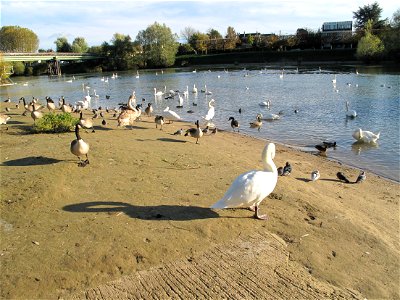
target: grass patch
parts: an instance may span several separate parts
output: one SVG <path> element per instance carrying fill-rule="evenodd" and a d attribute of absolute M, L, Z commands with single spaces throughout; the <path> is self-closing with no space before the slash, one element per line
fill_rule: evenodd
<path fill-rule="evenodd" d="M 70 132 L 79 121 L 79 119 L 74 117 L 69 113 L 62 113 L 58 114 L 52 113 L 44 115 L 42 119 L 37 120 L 33 128 L 33 133 L 55 133 Z"/>

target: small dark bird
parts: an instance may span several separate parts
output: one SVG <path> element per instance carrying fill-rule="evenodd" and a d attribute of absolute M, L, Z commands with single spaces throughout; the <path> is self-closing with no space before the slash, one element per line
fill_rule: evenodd
<path fill-rule="evenodd" d="M 298 112 L 297 108 L 296 110 L 295 108 L 294 113 L 297 114 Z"/>
<path fill-rule="evenodd" d="M 194 113 L 194 111 L 192 110 L 188 110 L 187 113 Z"/>
<path fill-rule="evenodd" d="M 240 107 L 238 112 L 239 112 L 240 115 L 242 113 L 242 109 Z"/>
<path fill-rule="evenodd" d="M 103 126 L 107 125 L 107 123 L 105 119 L 102 120 L 102 124 Z"/>
<path fill-rule="evenodd" d="M 234 132 L 236 127 L 238 130 L 239 133 L 239 123 L 237 119 L 236 121 L 234 117 L 229 117 L 228 121 L 229 119 L 231 122 L 231 126 Z"/>
<path fill-rule="evenodd" d="M 202 129 L 202 132 L 206 134 L 209 133 L 210 129 L 209 130 L 209 126 L 206 126 L 206 128 Z"/>
<path fill-rule="evenodd" d="M 327 149 L 327 146 L 317 145 L 314 147 L 321 152 L 325 153 Z"/>
<path fill-rule="evenodd" d="M 110 99 L 110 95 L 106 95 L 106 99 Z"/>
<path fill-rule="evenodd" d="M 183 135 L 183 129 L 182 128 L 178 130 L 172 135 Z"/>
<path fill-rule="evenodd" d="M 292 170 L 292 168 L 290 164 L 288 163 L 290 162 L 286 162 L 286 164 L 283 168 L 283 172 L 282 176 L 287 176 L 291 174 Z"/>
<path fill-rule="evenodd" d="M 217 130 L 216 126 L 211 132 L 211 134 L 216 134 L 218 130 Z"/>
<path fill-rule="evenodd" d="M 278 176 L 283 176 L 283 167 L 279 167 L 277 170 L 278 174 Z"/>
<path fill-rule="evenodd" d="M 325 147 L 326 146 L 328 148 L 332 148 L 336 147 L 337 143 L 336 145 L 336 142 L 328 142 L 324 141 L 323 143 Z"/>
<path fill-rule="evenodd" d="M 345 182 L 346 183 L 350 183 L 350 182 L 345 176 L 342 172 L 338 172 L 337 174 L 337 178 L 340 180 Z"/>
<path fill-rule="evenodd" d="M 364 171 L 361 171 L 358 177 L 355 182 L 356 183 L 360 183 L 366 180 L 366 175 Z"/>
<path fill-rule="evenodd" d="M 159 129 L 162 130 L 163 130 L 163 124 L 165 123 L 164 118 L 163 116 L 156 115 L 155 118 L 156 127 L 157 129 L 159 124 L 161 128 Z"/>
<path fill-rule="evenodd" d="M 148 105 L 145 109 L 145 113 L 149 116 L 151 116 L 152 112 L 153 112 L 153 108 L 151 103 L 148 103 Z"/>

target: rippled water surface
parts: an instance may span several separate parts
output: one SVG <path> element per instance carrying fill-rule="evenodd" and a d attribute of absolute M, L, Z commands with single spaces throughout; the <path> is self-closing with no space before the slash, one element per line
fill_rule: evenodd
<path fill-rule="evenodd" d="M 400 72 L 385 72 L 378 68 L 369 67 L 359 68 L 357 75 L 355 68 L 328 69 L 324 68 L 285 68 L 281 79 L 281 69 L 266 67 L 245 69 L 217 69 L 192 71 L 187 69 L 141 71 L 138 79 L 135 72 L 120 72 L 117 79 L 112 79 L 112 73 L 90 74 L 75 74 L 75 80 L 69 75 L 58 78 L 50 78 L 46 76 L 18 78 L 14 80 L 17 85 L 0 88 L 0 94 L 2 101 L 8 97 L 15 101 L 22 96 L 29 100 L 34 96 L 44 100 L 45 95 L 57 99 L 63 95 L 70 104 L 82 99 L 88 90 L 91 95 L 98 94 L 98 98 L 92 97 L 91 107 L 115 107 L 121 102 L 125 102 L 134 89 L 139 103 L 143 97 L 148 102 L 152 102 L 156 113 L 160 113 L 168 106 L 188 122 L 203 118 L 207 112 L 209 99 L 215 99 L 215 116 L 213 121 L 218 128 L 231 130 L 228 118 L 232 116 L 239 120 L 241 132 L 253 136 L 297 147 L 307 151 L 317 151 L 313 146 L 325 140 L 337 141 L 337 149 L 329 149 L 327 156 L 347 164 L 399 181 L 400 163 L 399 126 Z M 380 139 L 376 145 L 360 145 L 352 138 L 352 132 L 358 128 L 374 132 L 381 132 Z M 178 98 L 168 100 L 154 96 L 154 90 L 186 90 L 187 85 L 189 90 L 189 97 L 185 100 L 183 108 L 177 108 Z M 277 114 L 282 113 L 279 120 L 264 123 L 260 132 L 249 128 L 249 123 L 255 119 L 257 113 L 262 113 L 264 117 L 269 113 Z M 346 118 L 345 101 L 350 102 L 350 109 L 356 110 L 358 116 L 354 119 Z M 268 100 L 272 103 L 270 108 L 260 107 L 259 103 Z M 207 95 L 201 92 L 205 85 L 212 95 Z M 197 94 L 191 93 L 194 84 L 199 89 Z M 336 86 L 331 82 L 336 74 Z M 186 113 L 191 109 L 195 113 Z M 83 85 L 91 87 L 86 90 Z M 238 113 L 240 107 L 243 113 Z"/>

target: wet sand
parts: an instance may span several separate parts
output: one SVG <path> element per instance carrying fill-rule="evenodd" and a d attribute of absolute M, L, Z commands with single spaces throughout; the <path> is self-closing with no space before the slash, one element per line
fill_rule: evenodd
<path fill-rule="evenodd" d="M 143 117 L 132 129 L 117 128 L 115 119 L 107 115 L 108 126 L 101 126 L 101 119 L 95 119 L 96 133 L 81 131 L 82 138 L 90 144 L 90 164 L 83 168 L 77 166 L 78 159 L 69 152 L 69 144 L 75 137 L 73 132 L 62 134 L 29 134 L 33 121 L 29 116 L 21 117 L 22 109 L 11 109 L 8 130 L 1 124 L 0 158 L 1 182 L 0 220 L 1 236 L 0 262 L 1 297 L 17 299 L 95 298 L 96 291 L 102 291 L 105 298 L 110 287 L 125 291 L 120 297 L 127 297 L 131 287 L 131 298 L 149 297 L 174 298 L 174 294 L 163 291 L 163 286 L 186 286 L 186 299 L 198 294 L 200 298 L 230 298 L 285 297 L 289 285 L 281 283 L 283 276 L 298 297 L 321 298 L 399 298 L 399 184 L 367 172 L 367 180 L 360 184 L 345 184 L 336 179 L 336 172 L 341 171 L 354 181 L 360 171 L 319 156 L 278 145 L 274 162 L 279 167 L 289 161 L 294 169 L 291 176 L 279 177 L 275 191 L 261 204 L 261 212 L 269 215 L 268 221 L 254 220 L 251 211 L 241 209 L 213 210 L 207 208 L 221 198 L 231 183 L 239 174 L 252 169 L 262 169 L 261 153 L 267 142 L 230 132 L 220 132 L 202 137 L 197 145 L 194 138 L 172 135 L 178 128 L 186 129 L 195 125 L 180 122 L 164 125 L 164 131 L 155 128 L 154 118 Z M 202 271 L 214 269 L 220 279 L 211 284 L 197 283 L 188 276 L 175 274 L 183 269 L 193 268 L 194 264 L 205 279 L 213 275 Z M 254 295 L 238 283 L 253 277 L 259 282 L 271 284 L 270 289 L 262 288 Z M 315 182 L 309 182 L 311 170 L 320 170 L 321 178 Z M 151 282 L 152 290 L 138 283 L 146 279 Z M 220 265 L 231 261 L 231 267 Z M 7 104 L 1 103 L 2 112 Z M 268 260 L 269 254 L 276 259 Z"/>

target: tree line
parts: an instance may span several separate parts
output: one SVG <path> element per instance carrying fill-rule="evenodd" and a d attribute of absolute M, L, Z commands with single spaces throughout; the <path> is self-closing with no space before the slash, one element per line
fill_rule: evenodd
<path fill-rule="evenodd" d="M 193 55 L 237 51 L 244 48 L 253 50 L 282 51 L 293 49 L 320 49 L 323 39 L 321 30 L 316 31 L 305 28 L 299 28 L 294 35 L 286 36 L 281 36 L 274 34 L 238 34 L 230 25 L 224 35 L 211 27 L 205 34 L 191 27 L 185 27 L 181 32 L 181 37 L 185 42 L 179 44 L 177 34 L 172 33 L 171 29 L 165 25 L 157 22 L 138 32 L 135 41 L 128 35 L 115 33 L 110 41 L 97 46 L 89 47 L 84 37 L 76 37 L 71 44 L 66 37 L 59 37 L 55 42 L 56 52 L 74 52 L 81 53 L 90 52 L 104 57 L 101 63 L 102 70 L 126 70 L 136 68 L 168 67 L 174 65 L 176 55 Z M 353 12 L 355 35 L 351 34 L 346 42 L 357 46 L 357 58 L 367 61 L 385 58 L 392 58 L 399 59 L 400 37 L 400 8 L 395 12 L 391 20 L 381 19 L 382 10 L 377 2 L 370 5 L 366 5 Z M 0 52 L 45 52 L 53 50 L 38 49 L 39 40 L 36 34 L 31 30 L 17 26 L 3 26 L 0 30 Z"/>

